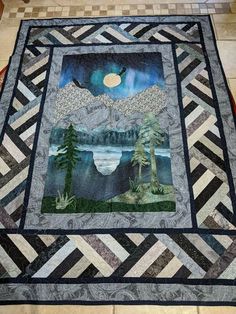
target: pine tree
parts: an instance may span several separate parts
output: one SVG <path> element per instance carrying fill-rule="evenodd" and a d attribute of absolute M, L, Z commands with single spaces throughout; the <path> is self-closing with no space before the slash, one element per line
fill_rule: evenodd
<path fill-rule="evenodd" d="M 164 133 L 162 129 L 160 127 L 159 123 L 157 119 L 153 113 L 147 113 L 144 118 L 144 122 L 140 130 L 139 135 L 139 139 L 143 145 L 149 145 L 150 152 L 151 170 L 151 190 L 153 193 L 157 193 L 160 188 L 160 184 L 157 175 L 157 166 L 155 154 L 155 145 L 160 146 L 164 141 Z"/>
<path fill-rule="evenodd" d="M 64 195 L 70 196 L 72 193 L 72 179 L 73 169 L 75 168 L 76 164 L 79 160 L 78 153 L 79 155 L 79 151 L 77 147 L 78 140 L 77 138 L 77 134 L 72 124 L 70 124 L 64 135 L 64 140 L 63 144 L 58 147 L 57 151 L 58 153 L 55 159 L 56 163 L 58 169 L 61 169 L 66 171 L 65 182 L 64 191 Z"/>
<path fill-rule="evenodd" d="M 142 167 L 150 164 L 147 158 L 144 146 L 140 141 L 137 141 L 135 146 L 135 150 L 131 162 L 132 160 L 132 165 L 134 166 L 138 164 L 139 166 L 138 174 L 139 182 L 143 181 L 142 180 Z"/>

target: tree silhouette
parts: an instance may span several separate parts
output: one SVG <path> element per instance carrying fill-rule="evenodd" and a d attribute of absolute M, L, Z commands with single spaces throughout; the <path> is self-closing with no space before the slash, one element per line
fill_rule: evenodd
<path fill-rule="evenodd" d="M 59 146 L 57 150 L 58 154 L 55 158 L 56 164 L 58 169 L 61 169 L 66 171 L 65 182 L 64 191 L 64 195 L 70 196 L 72 192 L 72 174 L 77 162 L 79 161 L 79 156 L 78 158 L 79 151 L 77 147 L 78 140 L 76 132 L 72 124 L 70 124 L 64 135 L 64 140 L 63 144 Z"/>
<path fill-rule="evenodd" d="M 157 165 L 155 155 L 155 145 L 160 146 L 164 141 L 164 133 L 162 129 L 160 127 L 159 123 L 157 119 L 153 113 L 147 113 L 144 118 L 144 122 L 140 130 L 139 135 L 139 139 L 143 145 L 149 145 L 150 152 L 151 170 L 151 185 L 150 183 L 152 193 L 156 193 L 158 192 L 160 188 L 160 184 L 157 175 Z"/>
<path fill-rule="evenodd" d="M 135 146 L 135 150 L 133 156 L 131 160 L 132 161 L 132 165 L 134 166 L 138 164 L 139 166 L 138 174 L 139 182 L 143 181 L 142 180 L 142 167 L 150 164 L 147 158 L 144 146 L 140 141 L 137 141 Z"/>

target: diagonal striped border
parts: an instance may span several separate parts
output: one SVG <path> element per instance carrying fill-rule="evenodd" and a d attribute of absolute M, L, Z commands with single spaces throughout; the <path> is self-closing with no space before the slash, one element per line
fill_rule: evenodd
<path fill-rule="evenodd" d="M 92 44 L 112 44 L 123 43 L 130 44 L 134 42 L 146 43 L 151 42 L 161 43 L 180 42 L 189 42 L 200 41 L 200 37 L 198 27 L 198 23 L 189 22 L 187 23 L 114 23 L 106 24 L 102 23 L 90 24 L 79 26 L 52 27 L 36 28 L 32 28 L 30 32 L 29 43 L 35 46 L 46 45 L 50 46 L 59 45 Z"/>
<path fill-rule="evenodd" d="M 214 100 L 207 67 L 201 44 L 178 44 L 176 47 L 176 55 L 177 59 L 179 76 L 181 84 L 184 121 L 186 130 L 188 150 L 190 161 L 190 181 L 193 192 L 194 206 L 196 212 L 197 224 L 200 228 L 236 230 L 236 220 L 230 193 L 229 178 L 226 169 L 226 162 L 223 149 L 224 143 L 219 129 L 219 125 L 215 107 L 215 100 Z"/>
<path fill-rule="evenodd" d="M 12 103 L 9 109 L 8 119 L 5 124 L 2 142 L 0 146 L 0 228 L 18 228 L 22 215 L 24 202 L 25 198 L 26 184 L 29 177 L 29 171 L 34 144 L 37 125 L 40 121 L 40 107 L 42 103 L 42 98 L 46 86 L 45 84 L 46 74 L 49 69 L 49 56 L 50 50 L 46 48 L 33 49 L 25 48 L 21 66 L 21 72 L 17 82 Z"/>
<path fill-rule="evenodd" d="M 128 278 L 145 279 L 163 279 L 198 280 L 227 280 L 233 284 L 236 274 L 236 236 L 209 234 L 183 233 L 176 232 L 169 234 L 152 234 L 130 233 L 68 235 L 32 234 L 0 234 L 0 281 L 4 282 L 8 279 L 15 279 L 21 282 L 37 282 L 37 280 L 46 280 L 50 282 L 76 279 L 80 281 L 104 278 L 110 278 L 116 280 Z"/>

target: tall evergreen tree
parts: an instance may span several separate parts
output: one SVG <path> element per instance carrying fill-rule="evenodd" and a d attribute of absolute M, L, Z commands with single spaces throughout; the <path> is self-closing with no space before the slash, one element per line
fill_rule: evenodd
<path fill-rule="evenodd" d="M 132 165 L 134 166 L 138 164 L 139 168 L 138 173 L 139 182 L 143 181 L 142 180 L 142 167 L 150 164 L 147 158 L 144 146 L 140 141 L 137 141 L 135 146 L 135 150 L 131 162 L 132 160 Z"/>
<path fill-rule="evenodd" d="M 79 160 L 79 151 L 77 147 L 78 140 L 76 131 L 71 123 L 65 132 L 63 144 L 58 147 L 58 150 L 57 148 L 58 153 L 55 159 L 58 169 L 61 169 L 66 171 L 65 182 L 64 191 L 64 195 L 70 196 L 72 193 L 72 179 L 73 169 L 75 168 L 76 164 Z"/>
<path fill-rule="evenodd" d="M 140 130 L 139 135 L 139 139 L 143 145 L 149 145 L 150 152 L 151 170 L 151 190 L 153 193 L 157 193 L 160 187 L 160 184 L 157 175 L 157 166 L 155 154 L 155 146 L 160 146 L 164 141 L 164 133 L 162 129 L 160 127 L 159 123 L 157 119 L 153 113 L 147 113 L 144 118 L 144 122 Z"/>

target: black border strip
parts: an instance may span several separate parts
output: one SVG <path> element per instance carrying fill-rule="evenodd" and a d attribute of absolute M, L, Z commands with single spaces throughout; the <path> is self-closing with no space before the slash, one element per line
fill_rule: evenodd
<path fill-rule="evenodd" d="M 236 306 L 236 301 L 185 301 L 187 300 L 179 301 L 174 301 L 166 300 L 168 301 L 154 300 L 142 300 L 128 300 L 118 301 L 114 300 L 104 301 L 96 301 L 74 300 L 69 301 L 65 300 L 56 300 L 52 301 L 44 300 L 46 301 L 28 300 L 8 300 L 4 301 L 0 300 L 0 306 L 9 305 L 24 305 L 22 304 L 31 305 L 89 305 L 93 306 L 98 305 L 154 305 L 175 306 L 179 305 L 184 306 Z"/>
<path fill-rule="evenodd" d="M 137 228 L 106 228 L 100 229 L 96 228 L 90 229 L 35 229 L 0 229 L 0 234 L 7 234 L 38 235 L 36 234 L 45 235 L 73 235 L 96 234 L 106 234 L 127 233 L 136 233 L 159 234 L 202 234 L 223 235 L 235 237 L 236 235 L 236 230 L 212 229 L 204 229 L 196 228 L 198 229 L 190 228 L 148 228 Z"/>
<path fill-rule="evenodd" d="M 57 48 L 62 47 L 60 48 L 68 47 L 72 47 L 95 46 L 109 46 L 118 45 L 116 46 L 123 45 L 142 45 L 146 44 L 157 45 L 171 45 L 174 43 L 172 42 L 161 42 L 155 41 L 157 42 L 142 41 L 144 42 L 137 42 L 127 43 L 123 42 L 117 43 L 91 43 L 85 44 L 87 43 L 68 44 L 61 45 L 59 44 L 36 44 L 38 45 L 29 44 L 25 47 L 32 47 L 30 46 L 37 47 L 43 47 L 48 48 L 53 47 Z M 198 41 L 176 41 L 176 44 L 199 44 L 202 42 Z"/>
<path fill-rule="evenodd" d="M 106 283 L 110 284 L 114 283 L 118 283 L 123 284 L 121 283 L 140 284 L 144 283 L 151 284 L 149 283 L 160 284 L 174 284 L 195 285 L 199 285 L 210 286 L 214 285 L 221 286 L 235 286 L 236 290 L 236 279 L 231 280 L 229 279 L 199 279 L 177 278 L 159 278 L 137 277 L 114 277 L 96 277 L 90 278 L 92 277 L 76 278 L 33 278 L 28 277 L 22 278 L 23 277 L 9 278 L 0 278 L 0 285 L 9 283 L 20 284 L 26 283 L 27 284 L 68 284 L 66 285 L 75 284 L 102 284 Z"/>
<path fill-rule="evenodd" d="M 187 134 L 184 115 L 182 97 L 182 88 L 181 84 L 179 71 L 178 66 L 176 51 L 176 45 L 174 42 L 172 45 L 172 53 L 174 61 L 175 72 L 176 76 L 177 84 L 178 104 L 179 104 L 180 115 L 182 134 L 183 146 L 185 158 L 186 171 L 189 190 L 190 202 L 190 208 L 191 212 L 192 224 L 194 230 L 198 230 L 197 220 L 196 213 L 194 198 L 193 191 L 193 187 L 191 177 L 190 164 L 190 160 L 188 148 L 187 138 Z M 200 29 L 200 25 L 198 25 L 199 30 Z"/>

